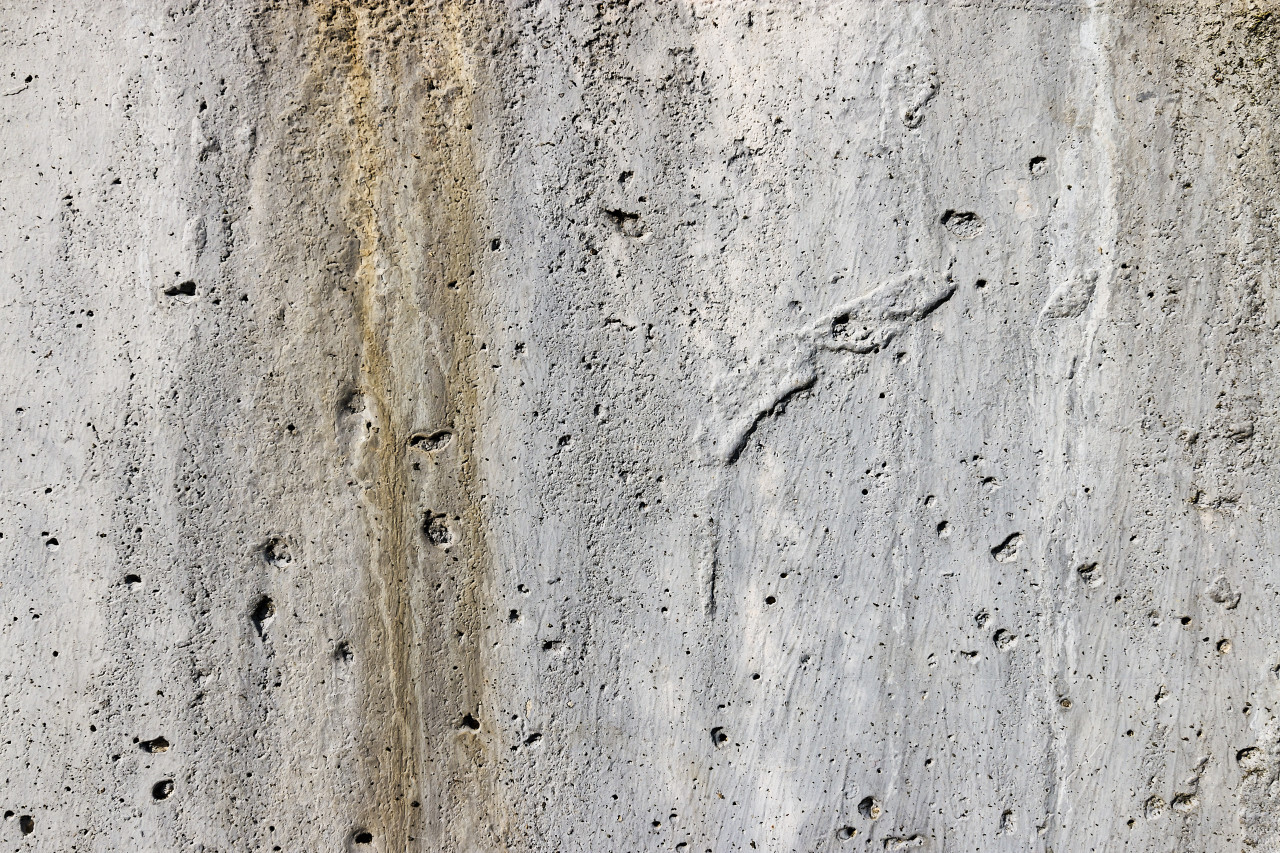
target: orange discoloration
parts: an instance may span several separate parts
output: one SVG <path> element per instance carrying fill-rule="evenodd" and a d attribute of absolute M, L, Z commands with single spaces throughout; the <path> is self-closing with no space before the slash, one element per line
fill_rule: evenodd
<path fill-rule="evenodd" d="M 342 219 L 360 249 L 350 284 L 359 334 L 359 385 L 371 427 L 359 460 L 368 524 L 370 638 L 375 651 L 364 672 L 370 704 L 384 696 L 387 707 L 373 707 L 361 739 L 368 785 L 378 796 L 363 819 L 394 850 L 448 843 L 474 849 L 505 849 L 509 820 L 498 793 L 493 727 L 484 725 L 488 691 L 480 637 L 491 574 L 481 505 L 478 445 L 482 406 L 475 362 L 480 319 L 476 179 L 472 163 L 472 97 L 478 89 L 471 51 L 485 7 L 461 2 L 427 12 L 408 4 L 341 1 L 319 9 L 310 86 L 315 88 L 345 146 L 336 184 Z M 446 424 L 456 438 L 432 479 L 414 476 L 408 441 L 418 428 Z M 451 528 L 447 545 L 424 536 L 422 521 L 427 512 L 444 514 Z M 480 730 L 459 732 L 456 722 L 464 711 L 480 717 Z"/>

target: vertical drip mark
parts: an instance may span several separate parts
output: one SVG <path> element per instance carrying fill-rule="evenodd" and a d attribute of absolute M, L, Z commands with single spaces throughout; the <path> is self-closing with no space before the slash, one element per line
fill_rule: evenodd
<path fill-rule="evenodd" d="M 481 198 L 472 150 L 475 115 L 472 93 L 485 91 L 484 70 L 468 38 L 498 29 L 486 5 L 452 1 L 433 14 L 445 72 L 457 85 L 457 96 L 444 103 L 433 127 L 426 128 L 434 149 L 430 159 L 440 182 L 421 198 L 423 205 L 442 205 L 430 212 L 444 250 L 438 258 L 437 286 L 430 296 L 441 325 L 439 362 L 444 368 L 446 411 L 444 421 L 452 425 L 458 467 L 452 484 L 458 558 L 465 565 L 465 578 L 448 580 L 459 584 L 456 601 L 437 618 L 448 628 L 454 675 L 433 689 L 447 692 L 442 698 L 459 707 L 476 709 L 481 720 L 505 699 L 491 696 L 484 656 L 491 644 L 484 639 L 486 611 L 492 606 L 491 572 L 482 492 L 481 393 L 477 332 L 489 333 L 481 315 L 481 257 L 477 257 L 478 247 L 495 248 L 491 239 L 483 239 L 479 224 Z M 502 733 L 485 728 L 461 740 L 452 732 L 443 739 L 452 757 L 449 777 L 438 780 L 452 789 L 450 795 L 467 803 L 467 817 L 446 828 L 455 846 L 477 849 L 478 839 L 504 850 L 513 844 L 507 836 L 519 824 L 506 807 L 499 775 L 506 749 L 496 750 Z M 466 638 L 454 645 L 453 636 Z"/>
<path fill-rule="evenodd" d="M 703 508 L 709 514 L 700 531 L 695 529 L 696 557 L 695 565 L 699 574 L 699 581 L 704 593 L 704 615 L 709 618 L 715 618 L 718 609 L 719 557 L 719 535 L 718 524 L 713 513 L 718 509 L 717 489 L 708 489 L 708 497 Z"/>
<path fill-rule="evenodd" d="M 1113 63 L 1107 49 L 1112 36 L 1108 10 L 1101 0 L 1088 0 L 1088 13 L 1081 26 L 1081 45 L 1091 58 L 1094 85 L 1093 94 L 1094 115 L 1093 132 L 1097 154 L 1098 184 L 1097 249 L 1103 260 L 1096 285 L 1097 310 L 1089 313 L 1082 351 L 1090 351 L 1100 325 L 1108 310 L 1112 284 L 1112 269 L 1115 263 L 1119 235 L 1117 170 L 1117 143 L 1119 123 L 1115 103 Z"/>
<path fill-rule="evenodd" d="M 711 564 L 708 594 L 707 611 L 707 616 L 715 618 L 717 606 L 716 595 L 716 589 L 718 570 L 718 557 L 713 553 Z"/>
<path fill-rule="evenodd" d="M 1075 55 L 1081 68 L 1081 102 L 1093 102 L 1093 120 L 1090 126 L 1093 157 L 1088 160 L 1093 170 L 1095 195 L 1093 217 L 1081 239 L 1082 258 L 1069 258 L 1070 264 L 1086 263 L 1077 273 L 1085 278 L 1091 275 L 1092 258 L 1098 258 L 1097 278 L 1093 285 L 1091 305 L 1080 308 L 1085 325 L 1077 349 L 1083 356 L 1091 353 L 1099 330 L 1108 313 L 1119 234 L 1117 173 L 1119 124 L 1115 104 L 1114 65 L 1107 49 L 1112 42 L 1112 30 L 1105 0 L 1088 0 L 1079 28 L 1079 48 Z M 1037 654 L 1043 688 L 1031 714 L 1046 729 L 1047 749 L 1043 806 L 1047 818 L 1046 845 L 1058 847 L 1054 839 L 1069 809 L 1068 786 L 1062 783 L 1063 769 L 1071 766 L 1071 744 L 1056 718 L 1064 706 L 1057 674 L 1070 667 L 1073 644 L 1068 642 L 1067 628 L 1055 623 L 1052 614 L 1058 612 L 1060 603 L 1055 601 L 1057 587 L 1046 574 L 1045 543 L 1038 543 L 1028 556 L 1034 568 L 1039 612 Z M 1069 478 L 1060 459 L 1055 477 L 1048 465 L 1042 473 L 1049 483 Z M 1066 417 L 1055 419 L 1051 428 L 1059 434 L 1058 442 L 1067 440 L 1059 433 Z M 1066 505 L 1060 502 L 1058 512 L 1067 512 Z"/>
<path fill-rule="evenodd" d="M 359 243 L 359 261 L 354 274 L 354 307 L 361 340 L 359 357 L 360 387 L 376 428 L 366 445 L 373 456 L 367 499 L 370 587 L 376 598 L 375 647 L 384 660 L 375 663 L 387 694 L 383 720 L 371 723 L 385 748 L 380 751 L 372 784 L 386 799 L 378 803 L 380 831 L 400 847 L 407 847 L 412 833 L 408 806 L 418 786 L 418 748 L 419 714 L 409 658 L 415 632 L 409 587 L 411 508 L 406 505 L 407 484 L 402 458 L 405 430 L 401 420 L 397 386 L 388 351 L 389 322 L 380 306 L 390 303 L 378 289 L 383 280 L 378 271 L 395 253 L 379 226 L 379 198 L 386 170 L 373 111 L 374 79 L 365 54 L 361 17 L 348 1 L 332 5 L 320 18 L 320 53 L 337 54 L 338 107 L 345 124 L 346 160 L 340 183 L 344 221 Z"/>
<path fill-rule="evenodd" d="M 366 805 L 377 813 L 352 815 L 389 848 L 412 849 L 414 839 L 433 847 L 509 846 L 504 836 L 516 822 L 504 810 L 495 737 L 484 728 L 461 740 L 455 728 L 457 708 L 473 709 L 481 720 L 488 707 L 483 614 L 490 604 L 489 559 L 481 498 L 480 383 L 476 352 L 480 318 L 477 209 L 479 196 L 471 148 L 474 92 L 485 90 L 474 78 L 484 70 L 475 58 L 489 56 L 470 42 L 496 29 L 479 20 L 487 6 L 449 2 L 429 13 L 410 4 L 371 4 L 331 0 L 320 18 L 320 52 L 332 61 L 316 68 L 314 85 L 328 89 L 335 105 L 330 126 L 345 147 L 340 182 L 340 213 L 360 252 L 352 268 L 355 323 L 359 333 L 359 386 L 370 426 L 362 443 L 373 642 L 361 658 L 372 715 L 363 732 L 371 762 L 364 782 L 378 799 Z M 430 484 L 412 475 L 411 459 L 451 444 L 449 460 Z M 452 81 L 450 98 L 408 99 L 421 78 Z M 450 427 L 448 433 L 414 436 L 424 414 Z M 440 379 L 440 396 L 422 393 L 422 368 L 429 365 L 431 379 Z M 417 589 L 452 587 L 455 596 L 413 595 Z M 415 658 L 420 647 L 440 656 L 429 668 Z"/>

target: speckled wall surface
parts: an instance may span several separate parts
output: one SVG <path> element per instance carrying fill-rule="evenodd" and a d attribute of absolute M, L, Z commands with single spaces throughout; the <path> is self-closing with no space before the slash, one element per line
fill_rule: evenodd
<path fill-rule="evenodd" d="M 0 811 L 0 849 L 55 851 L 708 851 L 1280 851 L 1280 582 L 1277 246 L 1280 5 L 1274 0 L 1211 2 L 762 1 L 0 0 Z"/>

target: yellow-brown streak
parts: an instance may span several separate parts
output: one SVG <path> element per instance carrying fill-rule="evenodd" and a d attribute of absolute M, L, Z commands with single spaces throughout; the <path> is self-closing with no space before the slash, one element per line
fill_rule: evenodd
<path fill-rule="evenodd" d="M 465 38 L 482 30 L 467 25 L 483 8 L 472 4 L 451 4 L 432 13 L 399 10 L 396 3 L 361 4 L 340 0 L 321 12 L 319 56 L 338 54 L 339 90 L 348 152 L 340 182 L 344 220 L 359 241 L 359 263 L 355 273 L 355 306 L 360 337 L 360 388 L 375 428 L 366 445 L 374 460 L 367 493 L 370 523 L 370 584 L 381 625 L 370 627 L 386 672 L 366 671 L 369 696 L 377 695 L 383 677 L 393 705 L 382 720 L 372 721 L 364 746 L 377 755 L 376 778 L 369 780 L 379 797 L 379 814 L 366 816 L 386 837 L 390 849 L 415 849 L 412 841 L 464 843 L 472 849 L 507 849 L 503 836 L 514 824 L 503 807 L 497 780 L 498 756 L 489 748 L 495 732 L 459 733 L 455 729 L 458 712 L 490 707 L 480 639 L 491 574 L 480 500 L 479 438 L 481 402 L 475 360 L 479 273 L 474 253 L 478 240 L 474 194 L 477 179 L 471 161 L 471 91 Z M 447 495 L 421 495 L 431 506 L 420 506 L 405 454 L 421 382 L 396 353 L 428 346 L 426 340 L 396 341 L 392 334 L 412 325 L 394 312 L 419 306 L 421 296 L 437 329 L 438 363 L 446 366 L 443 420 L 455 431 L 457 467 Z M 421 135 L 421 166 L 386 161 L 388 128 L 380 127 L 377 101 L 394 87 L 408 88 L 386 56 L 428 41 L 445 46 L 441 76 L 457 90 L 420 128 L 401 127 L 404 136 Z M 411 259 L 421 235 L 406 233 L 394 207 L 396 182 L 426 176 L 416 211 L 428 225 L 424 270 L 415 270 Z M 425 507 L 458 516 L 455 545 L 443 556 L 422 542 L 420 523 Z M 437 609 L 429 592 L 439 584 L 456 585 L 456 603 Z M 388 45 L 373 22 L 390 20 L 409 31 Z M 415 567 L 426 573 L 417 610 L 413 596 Z M 441 803 L 443 807 L 415 812 L 408 803 L 417 799 Z M 372 44 L 385 51 L 374 69 L 369 60 Z M 442 825 L 433 825 L 438 813 L 447 815 Z M 422 748 L 434 761 L 424 766 Z"/>
<path fill-rule="evenodd" d="M 363 51 L 359 15 L 349 4 L 335 4 L 322 18 L 328 31 L 321 34 L 329 49 L 341 52 L 345 74 L 342 112 L 348 120 L 349 155 L 341 182 L 345 221 L 359 239 L 360 260 L 355 276 L 355 305 L 361 338 L 360 387 L 374 427 L 367 444 L 375 459 L 373 479 L 367 494 L 370 506 L 370 579 L 381 624 L 374 633 L 379 662 L 386 663 L 386 671 L 365 673 L 369 680 L 386 678 L 392 703 L 387 719 L 375 723 L 378 736 L 365 742 L 366 749 L 380 740 L 384 749 L 376 751 L 377 775 L 371 782 L 382 813 L 365 817 L 390 843 L 407 850 L 411 830 L 409 810 L 418 782 L 418 707 L 408 658 L 415 632 L 410 593 L 410 507 L 406 505 L 407 484 L 402 455 L 406 429 L 400 421 L 396 386 L 384 337 L 385 323 L 378 323 L 378 262 L 386 255 L 385 239 L 377 223 L 377 189 L 385 170 L 372 116 L 372 82 Z"/>

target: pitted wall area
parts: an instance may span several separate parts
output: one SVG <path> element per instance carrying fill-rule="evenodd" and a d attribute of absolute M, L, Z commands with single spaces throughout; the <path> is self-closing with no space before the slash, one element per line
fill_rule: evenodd
<path fill-rule="evenodd" d="M 1276 422 L 1277 16 L 1276 3 L 929 2 L 282 0 L 33 1 L 0 10 L 0 452 L 2 843 L 33 850 L 396 851 L 1280 850 L 1275 781 L 1280 778 L 1280 541 L 1274 531 Z"/>

